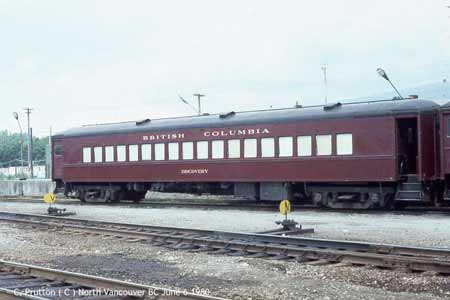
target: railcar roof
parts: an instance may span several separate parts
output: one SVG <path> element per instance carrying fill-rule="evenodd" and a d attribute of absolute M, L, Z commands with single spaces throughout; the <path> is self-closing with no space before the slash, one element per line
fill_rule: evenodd
<path fill-rule="evenodd" d="M 305 120 L 365 117 L 404 114 L 410 113 L 431 111 L 440 107 L 434 102 L 429 100 L 409 99 L 403 100 L 386 100 L 366 102 L 348 103 L 342 103 L 342 105 L 329 105 L 327 109 L 323 109 L 327 106 L 314 106 L 294 108 L 263 110 L 237 112 L 225 118 L 220 118 L 220 114 L 156 119 L 137 125 L 135 121 L 119 123 L 102 124 L 88 125 L 70 129 L 55 135 L 54 137 L 69 137 L 110 134 L 149 131 L 158 131 L 197 128 L 218 128 L 228 126 L 260 124 L 280 123 Z"/>

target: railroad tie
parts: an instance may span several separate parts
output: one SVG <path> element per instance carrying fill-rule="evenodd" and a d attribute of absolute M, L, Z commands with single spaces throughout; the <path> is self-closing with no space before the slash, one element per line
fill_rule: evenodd
<path fill-rule="evenodd" d="M 304 262 L 304 264 L 315 266 L 317 266 L 328 265 L 332 263 L 328 260 L 324 259 L 320 259 L 316 260 L 307 262 Z"/>
<path fill-rule="evenodd" d="M 133 224 L 123 224 L 114 227 L 127 230 L 114 230 L 110 222 L 107 226 L 102 222 L 90 222 L 88 228 L 83 220 L 76 220 L 58 219 L 58 227 L 65 229 L 59 234 L 100 236 L 104 239 L 115 239 L 131 243 L 137 242 L 193 252 L 207 252 L 213 254 L 224 254 L 232 256 L 243 256 L 251 258 L 266 258 L 276 260 L 292 260 L 300 263 L 304 262 L 312 265 L 331 264 L 338 266 L 365 266 L 390 269 L 411 270 L 419 272 L 429 271 L 440 274 L 450 274 L 450 250 L 390 245 L 375 244 L 360 242 L 345 242 L 325 240 L 256 235 L 231 232 L 213 232 L 201 230 L 181 228 L 177 231 L 172 228 L 165 228 L 143 225 L 139 229 Z M 35 217 L 30 221 L 25 214 L 15 215 L 6 219 L 0 219 L 5 222 L 32 223 L 32 228 L 39 228 L 51 231 L 55 231 L 55 221 L 49 221 L 47 217 L 42 220 Z"/>
<path fill-rule="evenodd" d="M 138 238 L 134 239 L 132 239 L 124 240 L 129 243 L 134 243 L 139 242 L 146 241 L 146 239 Z"/>

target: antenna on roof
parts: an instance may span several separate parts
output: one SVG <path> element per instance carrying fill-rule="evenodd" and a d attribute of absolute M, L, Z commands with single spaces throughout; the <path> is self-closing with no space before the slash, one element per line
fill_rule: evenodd
<path fill-rule="evenodd" d="M 201 115 L 202 114 L 201 109 L 201 97 L 207 96 L 206 95 L 198 93 L 193 94 L 194 97 L 197 97 L 198 103 L 198 115 Z"/>
<path fill-rule="evenodd" d="M 325 94 L 324 101 L 325 99 L 325 106 L 327 103 L 327 98 L 328 94 L 327 87 L 327 68 L 325 64 L 321 69 L 322 69 L 323 73 L 324 82 Z"/>
<path fill-rule="evenodd" d="M 199 114 L 199 111 L 191 104 L 180 95 L 178 94 L 179 99 L 184 103 L 186 104 L 198 114 Z"/>
<path fill-rule="evenodd" d="M 393 84 L 389 78 L 387 74 L 384 69 L 380 68 L 377 68 L 377 70 L 378 74 L 391 84 L 391 85 L 396 92 L 399 96 L 399 97 L 400 98 L 396 99 L 398 97 L 394 97 L 393 101 L 394 100 L 400 100 L 405 99 L 399 92 L 395 86 Z"/>
<path fill-rule="evenodd" d="M 442 81 L 442 82 L 444 85 L 444 92 L 443 97 L 446 98 L 447 96 L 447 82 L 448 82 L 447 78 L 443 78 Z"/>
<path fill-rule="evenodd" d="M 202 115 L 201 106 L 201 97 L 202 97 L 206 96 L 203 94 L 197 93 L 192 95 L 195 97 L 197 97 L 198 103 L 198 109 L 197 109 L 185 99 L 180 95 L 178 93 L 178 96 L 182 102 L 186 104 L 194 110 L 199 116 Z"/>

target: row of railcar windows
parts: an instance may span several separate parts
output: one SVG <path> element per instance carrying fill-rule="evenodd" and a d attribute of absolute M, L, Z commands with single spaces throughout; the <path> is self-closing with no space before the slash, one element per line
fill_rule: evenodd
<path fill-rule="evenodd" d="M 83 154 L 82 158 L 84 163 L 99 162 L 123 162 L 128 161 L 133 162 L 141 160 L 145 161 L 152 160 L 160 161 L 165 160 L 194 160 L 194 142 L 181 142 L 182 155 L 180 156 L 178 142 L 170 142 L 168 143 L 157 143 L 153 144 L 105 146 L 83 147 Z M 209 156 L 209 141 L 196 141 L 196 154 L 195 159 L 221 159 L 225 158 L 225 143 L 226 141 L 228 152 L 227 158 L 241 158 L 241 140 L 237 139 L 225 140 L 215 140 L 211 141 L 211 156 Z M 336 155 L 349 155 L 353 154 L 353 143 L 352 134 L 344 133 L 346 134 L 336 134 Z M 326 134 L 324 135 L 316 135 L 316 149 L 315 154 L 321 156 L 332 155 L 332 134 Z M 294 154 L 294 138 L 289 136 L 278 138 L 278 157 L 292 157 Z M 312 156 L 312 136 L 297 136 L 297 156 L 302 157 Z M 260 157 L 266 158 L 275 157 L 275 138 L 260 138 L 261 151 Z M 258 139 L 254 138 L 243 139 L 244 158 L 257 158 L 257 148 Z M 139 155 L 139 145 L 141 148 L 141 158 Z M 166 159 L 166 146 L 167 150 L 168 157 Z M 152 149 L 155 155 L 152 158 Z M 114 154 L 114 147 L 117 149 Z M 128 149 L 128 160 L 127 157 L 127 147 Z"/>

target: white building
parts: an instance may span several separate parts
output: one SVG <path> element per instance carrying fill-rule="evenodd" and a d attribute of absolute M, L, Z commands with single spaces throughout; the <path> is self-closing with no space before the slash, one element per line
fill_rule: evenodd
<path fill-rule="evenodd" d="M 23 176 L 21 175 L 25 175 L 25 177 L 29 177 L 29 168 L 24 166 L 24 167 L 19 166 L 17 167 L 0 168 L 0 174 L 4 176 L 17 177 L 17 178 Z M 46 166 L 44 165 L 36 165 L 34 166 L 33 167 L 33 172 L 34 178 L 46 178 Z"/>

